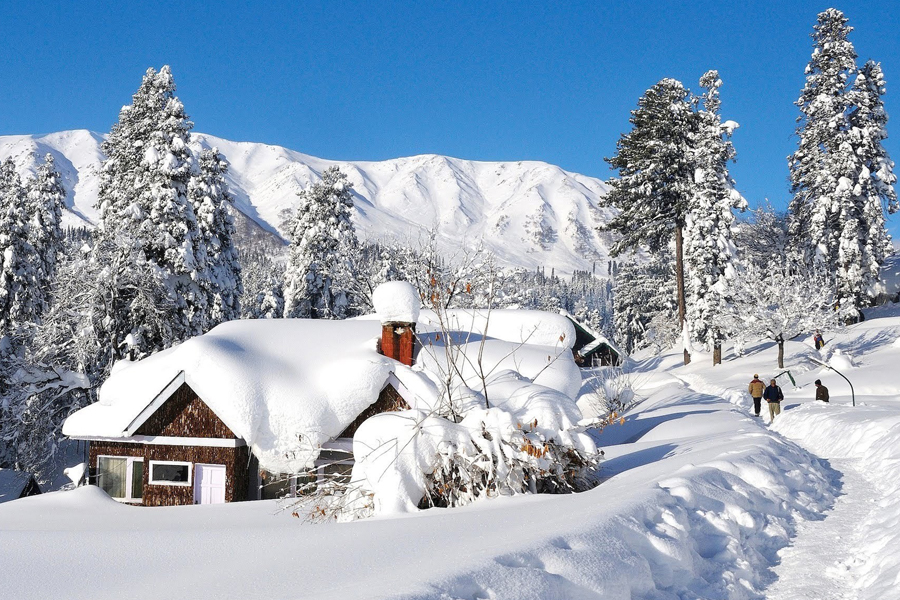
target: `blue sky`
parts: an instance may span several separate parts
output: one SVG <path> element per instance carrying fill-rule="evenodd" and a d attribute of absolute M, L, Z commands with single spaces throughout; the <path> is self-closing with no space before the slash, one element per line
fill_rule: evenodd
<path fill-rule="evenodd" d="M 42 133 L 80 127 L 106 133 L 137 87 L 146 68 L 170 63 L 183 101 L 198 130 L 234 140 L 267 142 L 329 159 L 378 160 L 429 152 L 479 160 L 542 160 L 601 179 L 612 175 L 602 157 L 610 156 L 640 95 L 662 77 L 675 77 L 694 90 L 703 71 L 717 68 L 723 80 L 723 116 L 741 123 L 734 138 L 739 160 L 731 169 L 741 191 L 754 205 L 766 198 L 782 208 L 788 199 L 786 156 L 794 149 L 795 105 L 811 50 L 810 34 L 817 13 L 833 4 L 793 1 L 591 2 L 246 2 L 222 0 L 215 2 L 86 2 L 4 3 L 0 9 L 0 115 L 0 134 Z M 899 105 L 892 92 L 900 81 L 900 10 L 890 2 L 834 4 L 845 12 L 855 30 L 850 36 L 862 61 L 871 58 L 882 62 L 888 84 L 887 110 Z M 900 156 L 900 124 L 890 123 L 887 146 L 893 157 Z M 890 219 L 893 235 L 900 238 L 900 215 Z"/>

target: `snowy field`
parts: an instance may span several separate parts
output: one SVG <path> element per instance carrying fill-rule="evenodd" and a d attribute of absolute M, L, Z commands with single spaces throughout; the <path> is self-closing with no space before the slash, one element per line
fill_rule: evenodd
<path fill-rule="evenodd" d="M 787 400 L 775 424 L 752 416 L 746 387 L 755 372 L 765 381 L 779 373 L 773 343 L 750 344 L 746 356 L 737 359 L 725 348 L 724 364 L 711 368 L 710 356 L 695 354 L 691 366 L 680 365 L 680 352 L 637 361 L 630 376 L 642 399 L 621 423 L 607 427 L 597 438 L 606 453 L 603 484 L 578 495 L 506 497 L 452 510 L 434 509 L 404 516 L 333 525 L 306 525 L 272 502 L 145 509 L 119 505 L 93 487 L 35 497 L 0 505 L 0 596 L 14 598 L 156 598 L 186 593 L 198 598 L 430 598 L 582 599 L 769 598 L 900 598 L 900 432 L 900 308 L 872 310 L 867 321 L 840 332 L 826 332 L 827 346 L 820 352 L 802 339 L 786 343 L 786 364 L 797 384 L 779 376 Z M 814 364 L 814 357 L 842 370 L 854 384 L 857 407 L 851 406 L 850 388 L 838 375 Z M 831 404 L 815 403 L 813 381 L 819 377 L 831 391 Z"/>

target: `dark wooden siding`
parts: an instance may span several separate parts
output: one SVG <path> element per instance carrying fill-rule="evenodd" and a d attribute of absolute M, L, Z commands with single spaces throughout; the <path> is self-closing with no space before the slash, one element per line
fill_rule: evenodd
<path fill-rule="evenodd" d="M 150 417 L 135 433 L 139 435 L 215 438 L 224 438 L 235 439 L 235 435 L 215 414 L 186 383 L 181 385 L 169 399 L 154 413 Z"/>
<path fill-rule="evenodd" d="M 247 446 L 232 448 L 143 444 L 116 442 L 91 442 L 89 452 L 91 473 L 96 476 L 97 457 L 102 455 L 143 457 L 144 461 L 143 506 L 167 506 L 193 504 L 194 498 L 194 485 L 184 486 L 149 484 L 150 460 L 188 462 L 192 463 L 226 465 L 226 480 L 225 501 L 229 502 L 245 500 L 249 484 L 249 450 Z"/>
<path fill-rule="evenodd" d="M 367 419 L 377 414 L 385 412 L 404 410 L 409 410 L 409 406 L 399 393 L 392 385 L 388 384 L 380 393 L 378 399 L 354 420 L 337 438 L 352 438 L 359 426 Z"/>

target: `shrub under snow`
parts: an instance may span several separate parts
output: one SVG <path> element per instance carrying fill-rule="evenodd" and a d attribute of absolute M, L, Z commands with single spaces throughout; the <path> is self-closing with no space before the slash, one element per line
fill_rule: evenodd
<path fill-rule="evenodd" d="M 353 448 L 356 461 L 351 479 L 350 512 L 357 516 L 414 511 L 418 508 L 461 506 L 482 498 L 521 493 L 565 493 L 591 488 L 599 455 L 594 442 L 577 426 L 581 413 L 572 399 L 557 391 L 534 383 L 512 371 L 504 371 L 492 379 L 486 388 L 494 400 L 488 409 L 483 402 L 468 402 L 459 423 L 437 410 L 417 409 L 379 414 L 364 422 L 355 435 Z M 471 400 L 482 395 L 473 390 L 465 390 Z"/>

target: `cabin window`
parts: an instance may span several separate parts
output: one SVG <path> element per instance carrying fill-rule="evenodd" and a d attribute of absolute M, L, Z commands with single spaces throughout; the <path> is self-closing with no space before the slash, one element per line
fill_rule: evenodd
<path fill-rule="evenodd" d="M 191 474 L 192 463 L 188 462 L 166 461 L 150 461 L 150 466 L 149 480 L 150 484 L 192 486 Z"/>
<path fill-rule="evenodd" d="M 141 502 L 143 487 L 143 458 L 135 457 L 123 457 L 99 456 L 97 460 L 97 474 L 98 486 L 114 499 L 125 502 Z"/>

